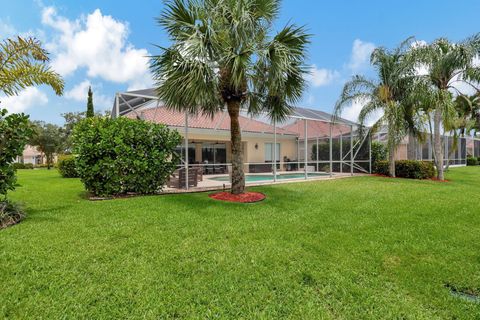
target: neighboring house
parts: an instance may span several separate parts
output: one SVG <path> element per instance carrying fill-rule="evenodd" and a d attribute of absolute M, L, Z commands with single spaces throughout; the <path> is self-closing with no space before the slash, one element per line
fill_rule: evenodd
<path fill-rule="evenodd" d="M 17 156 L 16 162 L 20 163 L 37 165 L 46 163 L 46 158 L 42 152 L 38 151 L 36 147 L 28 145 L 27 145 L 24 150 L 22 156 L 18 157 Z"/>
<path fill-rule="evenodd" d="M 444 135 L 442 138 L 444 146 L 444 164 L 446 165 L 447 161 L 451 164 L 449 165 L 460 166 L 466 165 L 466 160 L 468 156 L 480 156 L 480 139 L 468 136 L 455 138 L 451 135 Z M 396 150 L 395 158 L 398 160 L 418 160 L 433 161 L 433 153 L 432 140 L 428 134 L 423 142 L 416 139 L 410 145 L 408 137 L 404 138 Z M 385 128 L 379 131 L 381 132 L 375 134 L 372 138 L 373 141 L 386 142 L 387 136 L 386 130 Z"/>
<path fill-rule="evenodd" d="M 274 125 L 264 116 L 251 117 L 243 112 L 239 119 L 242 132 L 242 139 L 244 151 L 245 172 L 271 172 L 274 159 L 276 159 L 278 169 L 288 171 L 298 170 L 307 165 L 312 169 L 316 164 L 317 172 L 319 167 L 314 155 L 314 145 L 329 143 L 331 115 L 321 111 L 303 108 L 295 108 L 292 116 L 285 122 Z M 185 113 L 169 110 L 161 102 L 156 99 L 153 89 L 148 89 L 117 94 L 115 103 L 112 112 L 112 117 L 123 116 L 145 120 L 166 125 L 171 128 L 177 129 L 184 137 L 188 133 L 188 164 L 229 164 L 231 160 L 230 129 L 230 119 L 227 112 L 219 112 L 212 117 L 203 115 L 190 115 L 186 117 Z M 350 139 L 351 132 L 356 133 L 358 125 L 345 119 L 338 119 L 331 129 L 332 139 L 339 139 L 343 137 Z M 177 148 L 184 160 L 186 154 L 184 144 Z M 317 158 L 328 162 L 330 155 L 324 155 Z M 343 161 L 342 157 L 338 156 L 331 160 L 338 161 Z M 368 170 L 368 159 L 363 159 L 367 164 L 362 171 Z M 307 152 L 305 152 L 305 136 L 307 136 Z M 345 143 L 346 147 L 350 147 L 350 143 Z M 188 124 L 188 130 L 185 129 Z"/>
<path fill-rule="evenodd" d="M 22 156 L 17 157 L 16 162 L 20 163 L 38 165 L 46 164 L 47 162 L 46 156 L 41 152 L 34 146 L 27 145 L 24 150 Z M 55 163 L 57 159 L 57 155 L 54 155 L 53 160 L 54 164 Z"/>

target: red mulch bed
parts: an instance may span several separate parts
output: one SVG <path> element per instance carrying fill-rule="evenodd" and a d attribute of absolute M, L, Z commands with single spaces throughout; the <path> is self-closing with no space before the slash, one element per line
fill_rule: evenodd
<path fill-rule="evenodd" d="M 257 192 L 247 192 L 237 195 L 235 195 L 229 192 L 216 192 L 218 193 L 213 193 L 208 196 L 211 198 L 217 200 L 232 202 L 243 203 L 252 203 L 261 201 L 265 199 L 266 198 L 265 194 Z"/>

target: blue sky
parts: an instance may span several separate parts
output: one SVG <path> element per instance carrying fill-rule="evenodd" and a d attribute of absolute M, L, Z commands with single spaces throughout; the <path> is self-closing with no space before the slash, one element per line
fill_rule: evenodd
<path fill-rule="evenodd" d="M 0 35 L 2 39 L 16 34 L 37 36 L 51 53 L 51 64 L 66 80 L 66 88 L 64 97 L 56 97 L 48 87 L 29 88 L 17 97 L 0 97 L 2 107 L 31 114 L 31 118 L 62 124 L 61 113 L 71 111 L 84 111 L 86 103 L 86 90 L 90 84 L 94 90 L 94 102 L 98 110 L 111 108 L 115 92 L 148 87 L 151 83 L 145 56 L 158 53 L 153 44 L 168 45 L 165 33 L 156 24 L 154 18 L 162 12 L 163 2 L 159 0 L 113 1 L 79 1 L 17 0 L 3 2 L 0 14 Z M 431 41 L 439 37 L 446 37 L 453 41 L 459 41 L 480 31 L 480 1 L 469 0 L 459 1 L 345 1 L 283 0 L 280 16 L 275 26 L 277 30 L 290 21 L 300 25 L 306 25 L 313 36 L 309 52 L 309 63 L 312 67 L 312 74 L 309 78 L 309 88 L 305 93 L 301 105 L 331 112 L 344 82 L 356 73 L 373 75 L 367 63 L 370 52 L 377 46 L 393 47 L 409 36 L 415 36 L 418 40 Z M 346 110 L 344 116 L 354 120 L 360 106 L 353 106 Z"/>

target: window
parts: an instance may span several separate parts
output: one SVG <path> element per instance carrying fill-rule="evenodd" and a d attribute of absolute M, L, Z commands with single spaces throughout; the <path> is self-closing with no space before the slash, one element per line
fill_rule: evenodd
<path fill-rule="evenodd" d="M 191 143 L 189 144 L 188 145 L 188 160 L 191 164 L 195 163 L 196 150 L 195 146 L 196 145 Z M 180 155 L 181 155 L 181 162 L 183 162 L 184 164 L 185 158 L 185 153 L 186 155 L 184 143 L 183 145 L 178 145 L 175 151 Z"/>
<path fill-rule="evenodd" d="M 224 143 L 203 143 L 202 146 L 202 162 L 204 163 L 215 164 L 219 164 L 226 163 L 226 144 Z"/>
<path fill-rule="evenodd" d="M 265 161 L 268 162 L 273 162 L 274 160 L 274 143 L 265 143 Z M 280 143 L 277 143 L 276 150 L 276 157 L 275 157 L 277 162 L 280 161 Z"/>

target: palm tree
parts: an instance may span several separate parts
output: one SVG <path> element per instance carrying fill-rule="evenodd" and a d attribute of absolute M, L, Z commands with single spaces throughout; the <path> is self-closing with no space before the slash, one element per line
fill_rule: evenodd
<path fill-rule="evenodd" d="M 408 108 L 411 106 L 404 103 L 409 89 L 414 81 L 412 65 L 405 59 L 405 54 L 410 42 L 409 38 L 393 51 L 382 48 L 377 48 L 372 52 L 371 59 L 371 63 L 375 69 L 378 79 L 375 81 L 369 80 L 362 76 L 358 75 L 354 76 L 352 80 L 345 84 L 340 97 L 336 104 L 334 112 L 335 117 L 339 116 L 342 112 L 344 107 L 355 101 L 359 101 L 365 103 L 360 112 L 358 121 L 362 127 L 365 126 L 367 120 L 373 115 L 379 112 L 383 114 L 377 122 L 372 126 L 371 133 L 386 125 L 388 131 L 387 144 L 389 155 L 389 172 L 391 176 L 395 177 L 395 151 L 398 145 L 404 138 L 408 129 L 407 119 L 409 119 Z M 413 119 L 411 125 L 413 127 Z"/>
<path fill-rule="evenodd" d="M 431 92 L 429 94 L 431 102 L 430 110 L 426 110 L 426 112 L 433 114 L 433 124 L 432 133 L 434 137 L 434 159 L 437 170 L 437 178 L 443 180 L 444 178 L 444 150 L 442 142 L 441 129 L 451 127 L 451 123 L 456 115 L 455 106 L 452 94 L 463 95 L 465 93 L 458 89 L 458 84 L 475 87 L 475 83 L 480 79 L 480 68 L 474 65 L 474 60 L 480 53 L 480 33 L 459 43 L 451 43 L 447 39 L 441 38 L 428 45 L 420 45 L 413 49 L 411 54 L 418 66 L 422 66 L 427 68 L 427 74 L 418 76 L 430 85 Z"/>
<path fill-rule="evenodd" d="M 17 95 L 22 90 L 30 86 L 45 84 L 51 86 L 57 95 L 63 94 L 64 83 L 61 77 L 55 72 L 51 70 L 48 64 L 49 59 L 48 52 L 41 47 L 41 43 L 34 38 L 26 38 L 18 37 L 14 39 L 7 39 L 0 43 L 0 90 L 7 96 Z"/>
<path fill-rule="evenodd" d="M 308 71 L 305 66 L 306 47 L 309 42 L 309 36 L 302 27 L 287 25 L 276 36 L 270 37 L 273 20 L 278 16 L 280 0 L 171 0 L 166 2 L 166 9 L 158 19 L 159 24 L 166 29 L 172 43 L 169 48 L 162 48 L 162 54 L 151 57 L 151 67 L 156 83 L 157 94 L 168 108 L 192 114 L 202 113 L 212 116 L 219 111 L 226 109 L 230 117 L 230 123 L 232 154 L 232 194 L 244 193 L 245 180 L 243 168 L 243 154 L 239 121 L 239 114 L 243 108 L 250 114 L 266 112 L 272 120 L 282 121 L 291 112 L 294 103 L 300 99 L 305 86 L 304 74 Z"/>
<path fill-rule="evenodd" d="M 459 133 L 463 138 L 467 134 L 472 130 L 478 131 L 480 122 L 480 96 L 478 93 L 473 95 L 467 96 L 463 95 L 459 95 L 455 98 L 454 103 L 454 107 L 457 113 L 457 120 Z"/>

